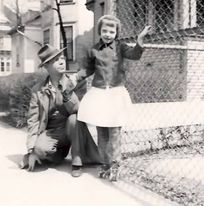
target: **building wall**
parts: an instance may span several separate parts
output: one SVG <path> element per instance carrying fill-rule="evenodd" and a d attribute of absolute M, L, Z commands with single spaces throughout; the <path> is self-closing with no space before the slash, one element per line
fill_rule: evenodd
<path fill-rule="evenodd" d="M 60 47 L 60 32 L 59 23 L 58 19 L 57 12 L 52 9 L 55 5 L 55 0 L 43 0 L 41 5 L 42 13 L 41 18 L 34 19 L 33 22 L 29 20 L 38 15 L 38 11 L 29 11 L 23 15 L 23 24 L 25 24 L 25 28 L 23 32 L 21 32 L 25 35 L 20 34 L 15 31 L 11 34 L 12 40 L 12 65 L 13 73 L 28 73 L 36 71 L 39 63 L 39 60 L 37 56 L 37 53 L 40 47 L 36 42 L 43 44 L 43 33 L 46 29 L 50 29 L 49 43 L 59 49 Z M 85 6 L 85 0 L 75 0 L 73 4 L 69 4 L 61 5 L 61 12 L 63 20 L 65 26 L 73 26 L 73 39 L 74 61 L 70 63 L 70 69 L 75 71 L 79 69 L 78 62 L 83 54 L 83 48 L 92 43 L 93 36 L 91 30 L 93 26 L 93 13 L 87 10 Z M 10 17 L 11 10 L 7 8 L 7 13 Z M 88 24 L 85 23 L 88 22 Z"/>
<path fill-rule="evenodd" d="M 38 52 L 41 46 L 37 43 L 34 42 L 35 41 L 41 43 L 42 41 L 42 32 L 40 28 L 27 27 L 25 31 L 25 35 L 29 37 L 31 37 L 31 39 L 24 39 L 25 50 L 24 51 L 24 73 L 31 73 L 37 70 L 38 70 L 38 66 L 40 62 L 38 56 L 37 57 L 37 52 Z M 33 41 L 32 40 L 33 38 Z"/>
<path fill-rule="evenodd" d="M 85 54 L 86 49 L 91 47 L 94 43 L 94 38 L 93 40 L 94 32 L 94 27 L 93 29 L 94 23 L 94 13 L 86 8 L 86 4 L 85 6 L 86 0 L 80 0 L 78 6 L 78 35 L 76 38 L 76 60 L 78 64 L 78 68 L 79 70 L 82 66 L 83 58 Z"/>
<path fill-rule="evenodd" d="M 127 70 L 126 77 L 126 85 L 130 93 L 133 102 L 146 102 L 169 101 L 181 101 L 199 99 L 204 99 L 204 61 L 203 63 L 204 55 L 204 41 L 199 40 L 199 28 L 200 27 L 192 28 L 196 26 L 196 4 L 192 4 L 190 9 L 188 8 L 190 1 L 188 0 L 182 0 L 178 2 L 174 0 L 174 12 L 168 11 L 174 15 L 173 18 L 174 27 L 168 28 L 174 30 L 172 34 L 168 33 L 164 42 L 163 45 L 174 44 L 179 45 L 183 44 L 189 47 L 193 47 L 193 50 L 181 49 L 146 49 L 140 61 L 135 62 L 133 61 L 126 61 L 124 66 Z M 103 11 L 106 14 L 110 13 L 115 14 L 120 18 L 123 27 L 121 36 L 124 41 L 131 42 L 133 41 L 132 37 L 136 35 L 144 26 L 142 18 L 141 21 L 136 24 L 141 26 L 136 30 L 133 24 L 134 18 L 135 17 L 130 15 L 130 3 L 133 7 L 133 1 L 117 1 L 103 0 L 105 1 L 95 0 L 90 9 L 94 12 L 94 22 L 95 26 Z M 153 14 L 149 9 L 149 19 L 147 20 L 151 23 L 153 19 Z M 196 37 L 185 39 L 183 35 L 188 36 L 188 32 L 191 36 L 192 32 Z M 162 45 L 162 43 L 155 40 L 152 43 L 151 39 L 149 43 L 159 44 Z M 94 32 L 96 41 L 98 40 L 97 35 L 96 26 Z M 101 7 L 102 2 L 105 2 L 104 11 Z M 116 11 L 115 6 L 119 6 Z M 184 29 L 180 33 L 180 29 Z M 163 37 L 165 37 L 165 33 L 163 33 Z M 114 2 L 117 2 L 114 7 Z M 202 50 L 195 50 L 200 48 Z"/>
<path fill-rule="evenodd" d="M 11 61 L 11 38 L 9 36 L 5 35 L 4 36 L 0 38 L 0 76 L 3 76 L 11 74 L 12 70 Z"/>
<path fill-rule="evenodd" d="M 141 59 L 138 61 L 125 60 L 127 61 L 123 64 L 126 70 L 126 86 L 129 91 L 133 103 L 150 102 L 166 102 L 181 101 L 185 100 L 186 96 L 186 71 L 185 58 L 184 60 L 185 53 L 184 51 L 168 49 L 146 49 L 143 54 Z"/>
<path fill-rule="evenodd" d="M 139 61 L 135 61 L 127 60 L 124 63 L 124 67 L 126 71 L 126 86 L 130 93 L 131 98 L 134 103 L 139 102 L 150 102 L 179 101 L 183 101 L 186 97 L 186 74 L 185 53 L 179 50 L 157 49 L 146 49 L 142 57 Z M 113 14 L 117 15 L 116 10 L 116 5 L 114 5 L 114 1 L 106 0 L 96 0 L 91 8 L 94 13 L 94 41 L 97 42 L 98 40 L 97 27 L 96 27 L 98 19 L 105 14 Z M 128 25 L 127 23 L 127 28 L 123 29 L 122 38 L 124 33 L 131 35 L 132 33 L 136 34 L 131 29 L 130 21 Z M 124 27 L 127 20 L 123 19 L 128 17 L 126 16 L 121 16 L 120 18 Z M 126 3 L 119 5 L 124 6 L 129 2 L 124 2 Z M 169 44 L 173 44 L 170 41 Z M 133 18 L 129 16 L 128 18 Z"/>
<path fill-rule="evenodd" d="M 12 73 L 29 73 L 34 72 L 38 69 L 37 67 L 39 63 L 39 60 L 37 56 L 37 53 L 41 45 L 42 39 L 42 31 L 39 26 L 39 18 L 37 21 L 29 23 L 26 24 L 23 31 L 17 32 L 16 30 L 11 34 L 12 38 L 12 69 L 13 69 Z"/>
<path fill-rule="evenodd" d="M 75 0 L 74 3 L 61 5 L 60 8 L 61 13 L 64 25 L 65 26 L 72 26 L 73 30 L 73 61 L 70 61 L 69 64 L 70 70 L 71 70 L 75 71 L 79 69 L 79 64 L 78 64 L 83 55 L 84 49 L 87 45 L 91 46 L 93 43 L 93 34 L 91 30 L 92 30 L 93 24 L 93 13 L 87 10 L 85 6 L 85 0 Z M 55 2 L 53 1 L 46 2 L 52 5 L 42 12 L 42 30 L 44 31 L 48 29 L 50 29 L 50 43 L 54 46 L 59 49 L 60 45 L 60 29 L 58 16 L 56 11 L 52 10 L 51 7 L 56 7 Z M 85 36 L 86 38 L 83 37 Z"/>
<path fill-rule="evenodd" d="M 203 101 L 204 97 L 204 40 L 198 40 L 188 39 L 186 45 L 191 48 L 197 49 L 197 51 L 195 50 L 191 50 L 187 52 L 187 100 L 202 99 Z"/>
<path fill-rule="evenodd" d="M 87 9 L 85 4 L 86 2 L 86 0 L 80 0 L 78 6 L 78 27 L 79 35 L 83 35 L 83 33 L 89 31 L 93 28 L 94 22 L 94 16 L 93 12 Z"/>
<path fill-rule="evenodd" d="M 3 0 L 0 0 L 0 76 L 3 76 L 8 75 L 12 72 L 11 61 L 11 40 L 10 36 L 6 34 L 10 28 L 8 19 L 5 16 L 3 10 Z"/>
<path fill-rule="evenodd" d="M 108 12 L 108 8 L 107 7 L 109 0 L 98 0 L 97 2 L 96 0 L 93 6 L 94 18 L 94 42 L 97 42 L 99 38 L 98 35 L 97 28 L 96 26 L 99 18 L 105 14 L 109 13 Z"/>
<path fill-rule="evenodd" d="M 11 39 L 9 35 L 4 35 L 0 40 L 0 50 L 11 51 Z"/>

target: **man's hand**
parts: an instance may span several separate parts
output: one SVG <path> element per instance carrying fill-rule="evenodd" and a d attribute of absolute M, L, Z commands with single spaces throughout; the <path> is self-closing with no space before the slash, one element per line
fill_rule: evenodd
<path fill-rule="evenodd" d="M 76 86 L 78 82 L 77 81 L 77 76 L 78 75 L 74 74 L 69 75 L 67 74 L 63 76 L 59 82 L 59 83 L 58 87 L 63 97 L 63 102 L 65 102 L 69 101 L 73 93 L 73 91 Z"/>
<path fill-rule="evenodd" d="M 75 88 L 78 82 L 77 81 L 77 74 L 71 74 L 73 75 L 69 75 L 69 77 L 72 82 L 74 86 Z"/>
<path fill-rule="evenodd" d="M 35 167 L 37 161 L 40 165 L 41 163 L 41 162 L 38 156 L 33 152 L 29 154 L 28 161 L 28 171 L 33 171 Z"/>
<path fill-rule="evenodd" d="M 150 26 L 145 26 L 145 27 L 142 31 L 138 36 L 137 41 L 140 46 L 143 46 L 143 39 L 148 33 L 149 35 L 152 30 L 152 27 Z"/>
<path fill-rule="evenodd" d="M 61 91 L 62 92 L 66 91 L 64 90 L 72 91 L 76 86 L 78 82 L 77 81 L 77 74 L 67 74 L 65 75 L 61 78 L 59 82 L 58 87 Z"/>

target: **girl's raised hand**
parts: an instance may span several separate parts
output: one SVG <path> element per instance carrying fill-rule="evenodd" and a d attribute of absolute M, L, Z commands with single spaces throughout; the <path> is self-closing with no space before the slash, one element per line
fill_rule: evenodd
<path fill-rule="evenodd" d="M 137 41 L 140 46 L 143 46 L 143 39 L 148 33 L 149 35 L 152 29 L 152 27 L 150 26 L 145 26 L 145 27 L 142 31 L 138 36 Z"/>
<path fill-rule="evenodd" d="M 148 26 L 145 26 L 145 27 L 139 35 L 141 37 L 143 37 L 147 35 L 148 33 L 149 35 L 152 30 L 152 28 L 149 24 Z"/>

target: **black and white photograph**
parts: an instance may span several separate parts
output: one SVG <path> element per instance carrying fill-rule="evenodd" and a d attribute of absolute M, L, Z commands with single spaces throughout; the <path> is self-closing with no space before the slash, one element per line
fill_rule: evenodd
<path fill-rule="evenodd" d="M 57 206 L 61 205 L 88 206 L 204 206 L 204 34 L 204 0 L 0 0 L 0 200 L 0 206 Z"/>

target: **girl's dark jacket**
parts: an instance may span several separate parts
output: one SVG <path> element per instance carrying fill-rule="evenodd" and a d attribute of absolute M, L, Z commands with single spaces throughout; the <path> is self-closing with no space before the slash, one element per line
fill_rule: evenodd
<path fill-rule="evenodd" d="M 83 79 L 93 74 L 95 75 L 92 82 L 92 86 L 102 88 L 119 86 L 124 84 L 124 80 L 125 70 L 123 64 L 125 58 L 133 60 L 139 60 L 141 57 L 144 49 L 137 43 L 134 47 L 128 45 L 117 40 L 116 40 L 109 44 L 104 44 L 101 39 L 97 44 L 94 45 L 91 49 L 87 51 L 83 60 L 83 68 L 78 72 L 77 76 L 78 80 Z"/>

